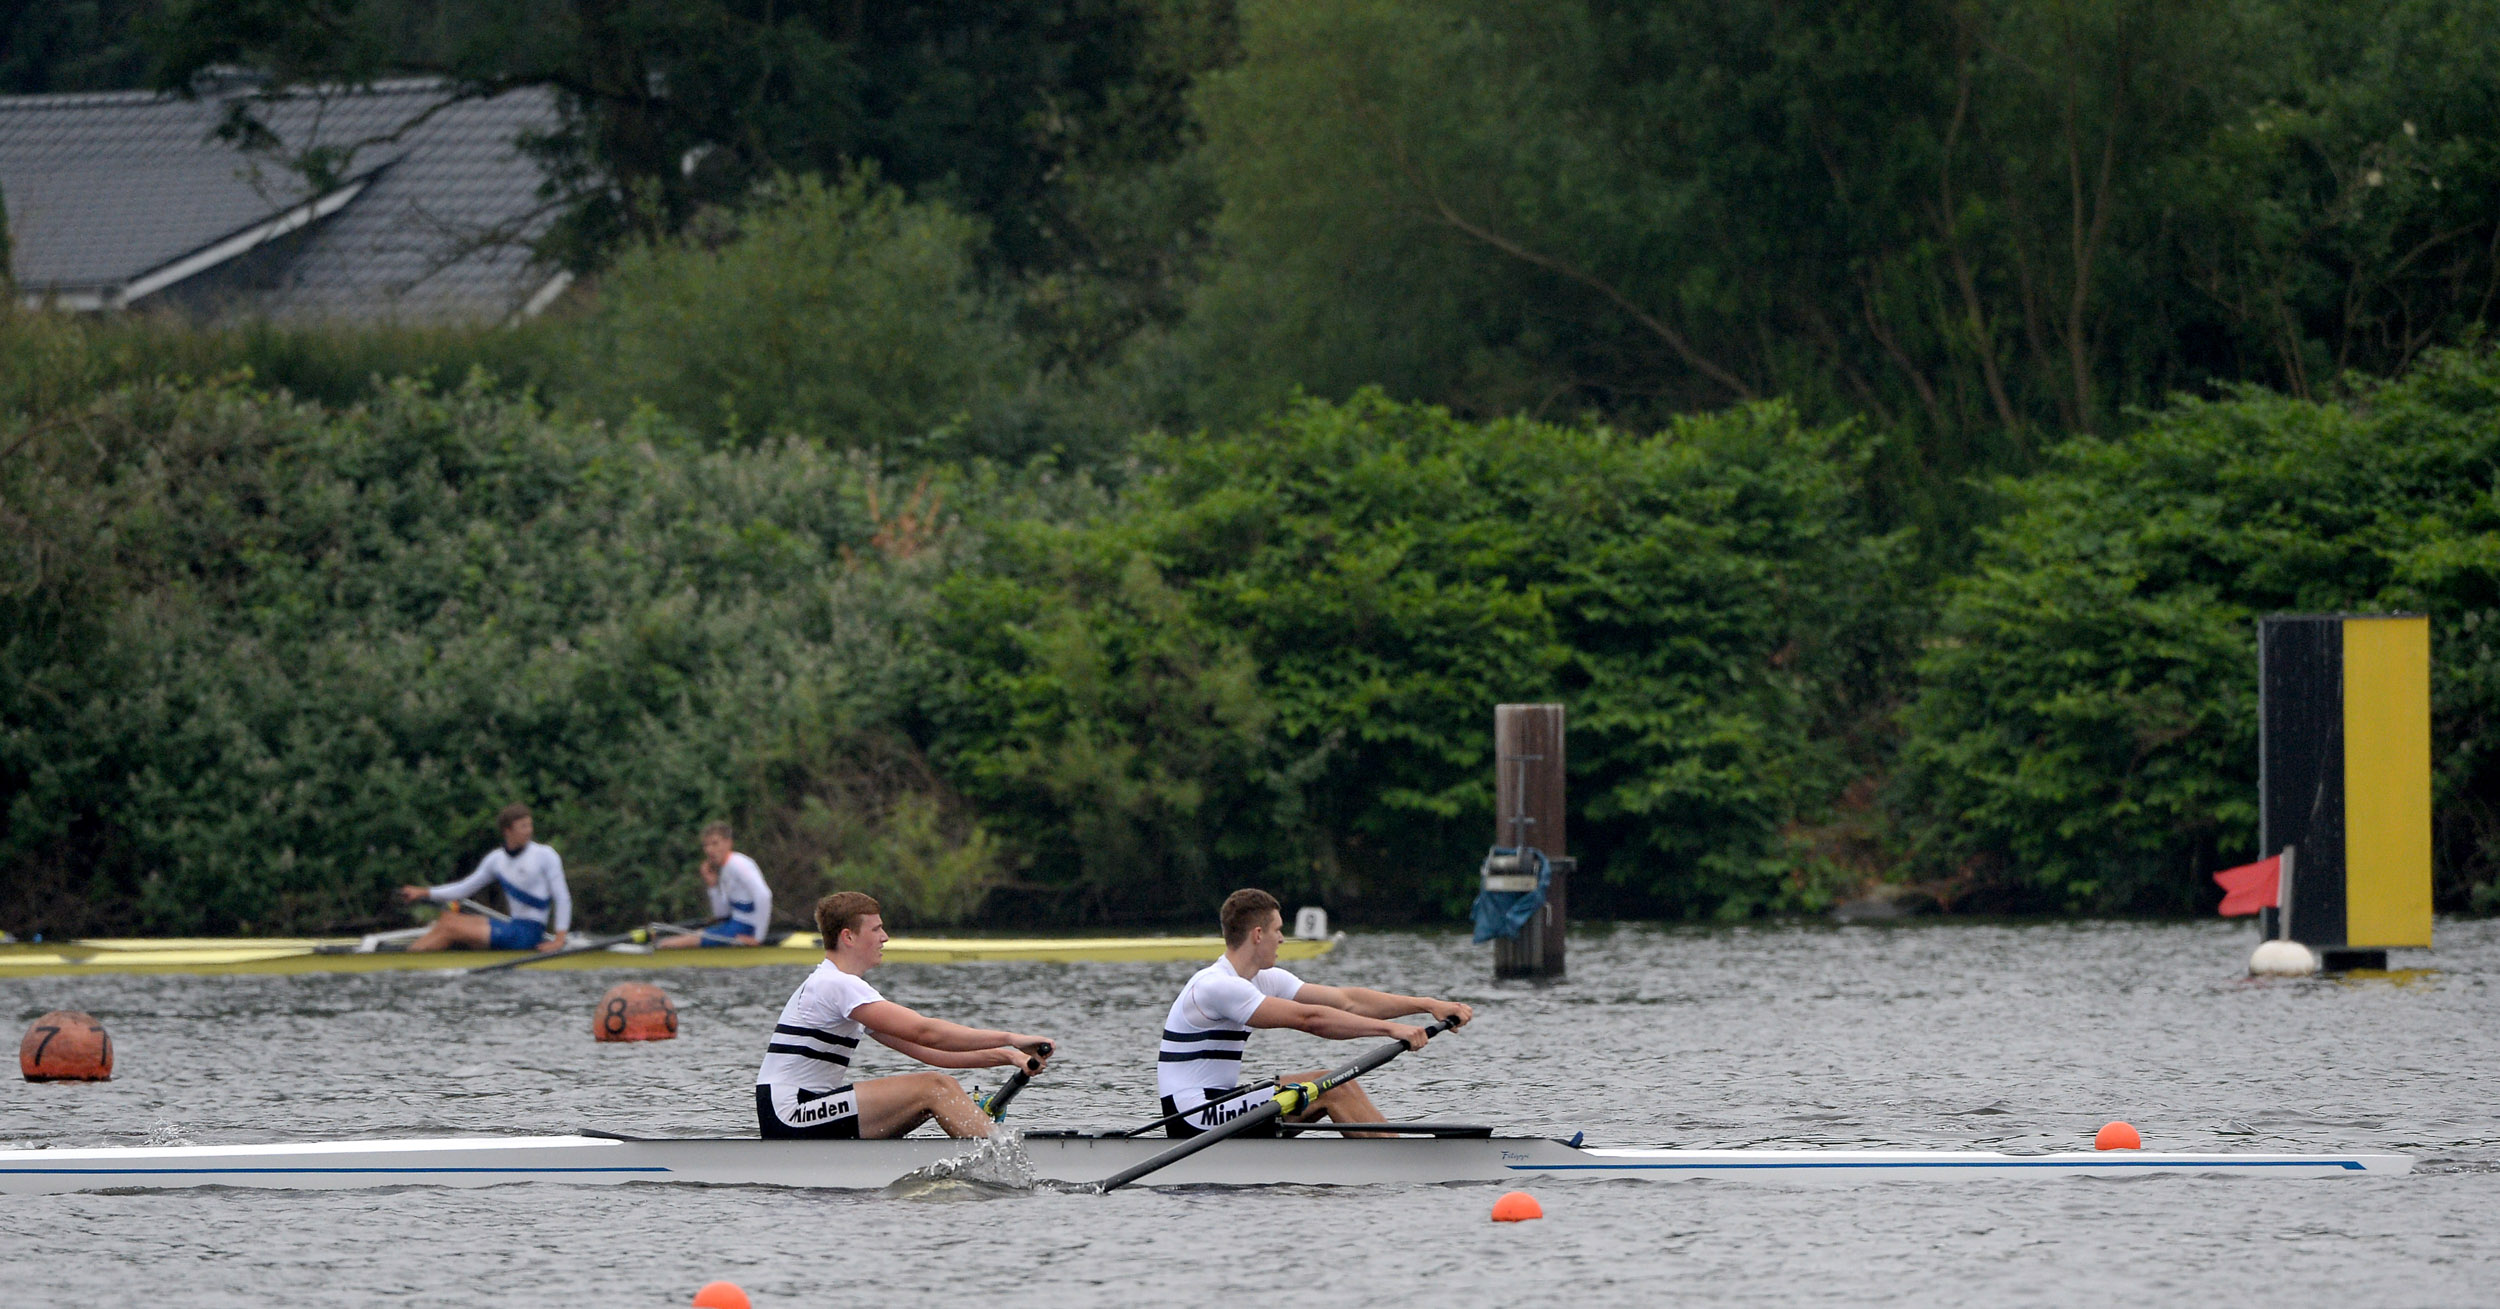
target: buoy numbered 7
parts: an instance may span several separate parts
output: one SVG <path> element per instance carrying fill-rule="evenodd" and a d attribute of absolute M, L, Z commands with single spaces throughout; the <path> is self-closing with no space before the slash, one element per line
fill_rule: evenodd
<path fill-rule="evenodd" d="M 22 1076 L 29 1082 L 110 1080 L 114 1053 L 109 1035 L 93 1017 L 80 1011 L 52 1011 L 36 1019 L 22 1038 L 19 1052 Z"/>
<path fill-rule="evenodd" d="M 630 982 L 617 984 L 603 996 L 594 1014 L 592 1029 L 595 1040 L 601 1042 L 630 1042 L 674 1039 L 678 1032 L 678 1018 L 672 1003 L 661 989 L 651 984 Z"/>

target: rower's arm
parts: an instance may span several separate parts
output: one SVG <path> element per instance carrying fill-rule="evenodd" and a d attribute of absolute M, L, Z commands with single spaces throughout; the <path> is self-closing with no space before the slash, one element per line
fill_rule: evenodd
<path fill-rule="evenodd" d="M 482 858 L 477 867 L 466 877 L 453 882 L 426 888 L 424 898 L 437 903 L 448 903 L 474 896 L 493 883 L 494 879 L 488 868 L 486 860 Z"/>
<path fill-rule="evenodd" d="M 1299 1001 L 1269 997 L 1262 1000 L 1249 1019 L 1249 1025 L 1255 1028 L 1282 1028 L 1300 1031 L 1327 1039 L 1342 1040 L 1377 1036 L 1392 1039 L 1404 1039 L 1397 1026 L 1383 1020 L 1336 1007 L 1303 1003 Z"/>
<path fill-rule="evenodd" d="M 1007 1046 L 969 1052 L 946 1051 L 871 1031 L 879 1043 L 920 1062 L 936 1067 L 956 1069 L 971 1069 L 1000 1066 L 1022 1067 L 1028 1056 Z"/>
<path fill-rule="evenodd" d="M 927 1017 L 893 1002 L 881 1000 L 856 1007 L 849 1016 L 877 1035 L 882 1042 L 887 1036 L 940 1052 L 968 1053 L 1027 1043 L 1036 1039 L 996 1030 L 971 1028 L 943 1020 Z"/>
<path fill-rule="evenodd" d="M 1436 1019 L 1457 1018 L 1460 1025 L 1472 1019 L 1472 1009 L 1465 1005 L 1432 998 L 1389 993 L 1358 987 L 1334 987 L 1306 982 L 1295 996 L 1296 1002 L 1324 1006 L 1372 1018 L 1392 1019 L 1414 1014 L 1427 1014 Z"/>

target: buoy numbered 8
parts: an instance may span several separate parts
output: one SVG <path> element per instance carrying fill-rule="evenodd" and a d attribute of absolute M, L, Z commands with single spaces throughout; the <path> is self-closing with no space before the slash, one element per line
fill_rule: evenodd
<path fill-rule="evenodd" d="M 80 1011 L 52 1011 L 36 1019 L 20 1042 L 21 1075 L 29 1082 L 110 1080 L 114 1054 L 110 1037 L 95 1019 Z"/>
<path fill-rule="evenodd" d="M 603 996 L 594 1014 L 592 1029 L 595 1040 L 601 1042 L 630 1042 L 674 1039 L 678 1032 L 678 1018 L 672 1003 L 661 989 L 651 984 L 630 982 L 617 984 Z"/>

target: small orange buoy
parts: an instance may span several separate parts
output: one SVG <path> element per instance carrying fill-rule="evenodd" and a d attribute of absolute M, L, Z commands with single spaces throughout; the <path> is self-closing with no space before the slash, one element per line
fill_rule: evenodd
<path fill-rule="evenodd" d="M 1526 1192 L 1512 1191 L 1499 1197 L 1492 1208 L 1492 1220 L 1498 1222 L 1516 1222 L 1543 1218 L 1541 1207 L 1536 1199 Z"/>
<path fill-rule="evenodd" d="M 21 1039 L 20 1060 L 22 1074 L 28 1082 L 110 1080 L 113 1064 L 112 1044 L 106 1031 L 88 1014 L 76 1011 L 53 1011 L 38 1018 Z"/>
<path fill-rule="evenodd" d="M 694 1309 L 751 1309 L 750 1300 L 740 1287 L 728 1281 L 713 1281 L 699 1289 L 692 1302 Z"/>
<path fill-rule="evenodd" d="M 2142 1149 L 2142 1141 L 2138 1130 L 2124 1121 L 2113 1121 L 2104 1125 L 2096 1134 L 2094 1145 L 2097 1150 L 2132 1149 Z"/>
<path fill-rule="evenodd" d="M 598 1042 L 624 1042 L 674 1039 L 678 1031 L 678 1018 L 672 1003 L 660 988 L 646 983 L 619 983 L 604 995 L 594 1015 L 593 1036 Z"/>

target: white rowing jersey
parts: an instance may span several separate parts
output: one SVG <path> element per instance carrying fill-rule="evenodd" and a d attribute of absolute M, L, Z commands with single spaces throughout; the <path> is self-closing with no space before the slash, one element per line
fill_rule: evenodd
<path fill-rule="evenodd" d="M 868 1031 L 850 1016 L 858 1007 L 885 999 L 876 989 L 827 960 L 816 967 L 791 996 L 777 1021 L 758 1075 L 758 1084 L 814 1091 L 829 1090 L 850 1082 L 850 1061 Z"/>
<path fill-rule="evenodd" d="M 760 942 L 767 936 L 771 918 L 772 892 L 755 861 L 743 853 L 733 851 L 724 862 L 715 884 L 708 888 L 713 919 L 735 921 L 741 934 L 752 936 Z"/>
<path fill-rule="evenodd" d="M 1280 968 L 1268 967 L 1245 981 L 1227 958 L 1221 957 L 1192 976 L 1173 1003 L 1164 1025 L 1158 1061 L 1158 1092 L 1186 1107 L 1203 1101 L 1205 1093 L 1235 1088 L 1249 1035 L 1249 1019 L 1266 997 L 1293 1000 L 1304 985 L 1298 977 Z"/>
<path fill-rule="evenodd" d="M 500 846 L 485 856 L 469 876 L 453 883 L 430 887 L 426 895 L 434 902 L 445 903 L 473 896 L 495 882 L 502 884 L 512 918 L 545 924 L 555 933 L 569 932 L 571 903 L 560 856 L 547 845 L 532 841 L 516 854 Z"/>

